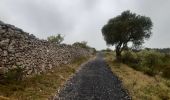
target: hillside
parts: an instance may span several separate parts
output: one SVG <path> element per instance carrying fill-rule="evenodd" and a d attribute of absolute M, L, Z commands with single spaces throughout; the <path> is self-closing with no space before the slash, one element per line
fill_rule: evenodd
<path fill-rule="evenodd" d="M 151 76 L 144 72 L 140 70 L 137 70 L 129 65 L 121 63 L 114 61 L 115 57 L 114 59 L 115 56 L 112 55 L 115 53 L 111 52 L 105 52 L 105 57 L 106 61 L 110 67 L 113 73 L 115 73 L 119 78 L 122 82 L 125 89 L 126 88 L 129 92 L 132 97 L 133 100 L 170 100 L 170 80 L 159 75 Z M 126 59 L 127 61 L 129 60 L 127 59 Z M 146 66 L 141 66 L 144 67 Z"/>
<path fill-rule="evenodd" d="M 23 70 L 24 70 L 26 77 L 29 76 L 36 74 L 39 74 L 46 71 L 47 70 L 60 65 L 63 64 L 68 64 L 77 57 L 86 56 L 90 55 L 89 51 L 85 49 L 78 47 L 73 46 L 64 44 L 58 45 L 54 43 L 51 43 L 45 40 L 41 40 L 35 37 L 34 35 L 27 33 L 20 29 L 15 27 L 15 26 L 3 23 L 4 22 L 0 22 L 0 71 L 1 73 L 0 74 L 2 74 L 9 70 L 14 68 L 19 67 Z"/>
<path fill-rule="evenodd" d="M 74 46 L 65 44 L 58 44 L 50 42 L 46 40 L 42 40 L 37 38 L 33 35 L 23 31 L 23 30 L 16 27 L 12 25 L 10 25 L 0 21 L 0 99 L 11 100 L 19 100 L 36 99 L 40 100 L 50 98 L 65 81 L 73 74 L 74 74 L 81 64 L 86 61 L 88 57 L 90 58 L 92 54 L 91 53 L 89 49 L 82 48 L 78 46 Z"/>

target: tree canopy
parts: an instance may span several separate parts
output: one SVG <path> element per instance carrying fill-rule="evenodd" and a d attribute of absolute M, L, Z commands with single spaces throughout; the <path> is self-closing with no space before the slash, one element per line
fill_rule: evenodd
<path fill-rule="evenodd" d="M 144 44 L 144 39 L 149 39 L 152 33 L 151 30 L 153 25 L 151 19 L 149 17 L 138 15 L 134 13 L 133 13 L 128 10 L 121 13 L 121 15 L 119 15 L 109 20 L 107 24 L 103 26 L 102 31 L 102 33 L 107 44 L 108 45 L 115 45 L 116 49 L 116 54 L 117 58 L 122 56 L 121 55 L 122 50 L 123 50 L 128 47 L 128 42 L 130 42 L 134 45 L 132 46 L 138 46 L 142 45 L 143 42 Z"/>
<path fill-rule="evenodd" d="M 89 46 L 88 46 L 86 41 L 81 41 L 83 42 L 77 42 L 73 43 L 73 46 L 77 46 L 83 48 L 89 48 Z"/>

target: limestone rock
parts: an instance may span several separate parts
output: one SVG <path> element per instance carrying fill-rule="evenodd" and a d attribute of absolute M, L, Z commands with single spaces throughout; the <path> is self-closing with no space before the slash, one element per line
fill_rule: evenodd
<path fill-rule="evenodd" d="M 7 39 L 0 41 L 0 47 L 7 46 L 8 46 L 10 39 Z"/>
<path fill-rule="evenodd" d="M 5 58 L 8 54 L 8 52 L 4 50 L 3 53 L 2 57 L 3 55 Z"/>
<path fill-rule="evenodd" d="M 68 64 L 76 58 L 78 58 L 82 56 L 89 56 L 90 54 L 88 50 L 78 47 L 74 47 L 70 45 L 62 44 L 59 45 L 54 43 L 51 43 L 45 40 L 41 40 L 35 37 L 34 35 L 27 33 L 20 29 L 12 25 L 6 24 L 0 21 L 0 65 L 1 69 L 5 70 L 12 69 L 19 65 L 20 67 L 24 67 L 24 73 L 25 71 L 27 75 L 25 76 L 32 76 L 36 74 L 40 74 L 47 71 L 48 70 L 52 69 L 53 67 L 57 67 L 61 65 L 62 64 Z"/>

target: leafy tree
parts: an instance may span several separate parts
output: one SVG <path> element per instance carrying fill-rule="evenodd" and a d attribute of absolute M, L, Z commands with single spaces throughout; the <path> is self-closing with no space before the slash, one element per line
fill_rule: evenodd
<path fill-rule="evenodd" d="M 53 42 L 59 44 L 62 42 L 63 42 L 64 38 L 65 37 L 60 34 L 56 35 L 58 36 L 49 36 L 47 39 L 48 41 Z"/>
<path fill-rule="evenodd" d="M 153 25 L 151 19 L 148 17 L 143 16 L 132 13 L 128 10 L 121 13 L 121 15 L 119 15 L 109 20 L 107 24 L 103 26 L 102 31 L 102 33 L 106 42 L 107 45 L 115 45 L 116 52 L 116 56 L 119 61 L 121 58 L 121 52 L 128 47 L 128 43 L 130 42 L 134 45 L 132 46 L 135 47 L 140 46 L 143 42 L 144 44 L 144 39 L 149 39 L 152 33 L 151 30 Z"/>
<path fill-rule="evenodd" d="M 71 45 L 78 47 L 83 48 L 89 51 L 90 53 L 95 54 L 97 51 L 95 48 L 91 47 L 89 45 L 88 46 L 86 41 L 85 41 L 81 41 L 83 42 L 76 42 Z"/>
<path fill-rule="evenodd" d="M 89 48 L 89 46 L 88 46 L 86 41 L 81 41 L 83 42 L 77 42 L 73 43 L 73 46 L 77 46 L 83 48 Z"/>

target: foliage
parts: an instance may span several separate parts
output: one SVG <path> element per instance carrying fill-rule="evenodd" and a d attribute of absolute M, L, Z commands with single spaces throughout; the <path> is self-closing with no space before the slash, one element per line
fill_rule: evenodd
<path fill-rule="evenodd" d="M 0 82 L 2 84 L 6 84 L 14 82 L 18 82 L 22 80 L 25 74 L 24 70 L 25 69 L 19 66 L 16 66 L 16 68 L 11 69 L 7 70 L 9 71 L 7 72 L 1 77 Z"/>
<path fill-rule="evenodd" d="M 73 43 L 73 46 L 81 47 L 82 48 L 86 48 L 86 49 L 90 47 L 88 46 L 86 41 L 81 41 L 83 42 L 77 42 Z"/>
<path fill-rule="evenodd" d="M 50 70 L 45 73 L 43 73 L 40 75 L 38 75 L 31 77 L 25 79 L 20 81 L 15 81 L 4 84 L 0 84 L 0 100 L 4 100 L 3 98 L 8 98 L 6 100 L 47 100 L 53 96 L 56 95 L 56 90 L 58 90 L 76 71 L 82 63 L 88 60 L 88 58 L 86 57 L 78 57 L 80 58 L 76 58 L 71 64 L 65 65 L 61 65 L 61 67 L 54 67 L 54 68 Z"/>
<path fill-rule="evenodd" d="M 112 51 L 109 47 L 108 49 L 107 47 L 106 52 L 111 52 Z"/>
<path fill-rule="evenodd" d="M 170 61 L 169 63 L 170 58 L 167 58 L 170 56 L 167 54 L 165 54 L 151 50 L 147 51 L 149 50 L 142 50 L 142 51 L 134 53 L 135 52 L 128 51 L 124 52 L 122 58 L 123 63 L 125 63 L 129 65 L 131 67 L 137 70 L 143 71 L 145 73 L 149 75 L 153 76 L 157 74 L 161 74 L 162 72 L 162 76 L 166 77 L 170 77 L 170 74 L 169 76 L 168 71 L 170 71 L 169 67 L 167 66 L 170 66 Z"/>
<path fill-rule="evenodd" d="M 100 51 L 105 52 L 111 52 L 113 51 L 109 48 L 105 48 L 107 49 L 103 49 Z"/>
<path fill-rule="evenodd" d="M 60 34 L 56 35 L 58 36 L 49 36 L 47 39 L 48 41 L 53 42 L 59 44 L 62 42 L 63 42 L 64 38 L 65 37 Z"/>
<path fill-rule="evenodd" d="M 122 59 L 122 62 L 127 64 L 136 69 L 138 69 L 139 65 L 141 60 L 139 56 L 132 52 L 126 51 L 122 53 L 124 54 L 123 55 L 121 59 Z"/>
<path fill-rule="evenodd" d="M 127 89 L 129 93 L 132 97 L 132 100 L 170 100 L 170 80 L 163 78 L 158 75 L 157 75 L 154 77 L 149 76 L 139 71 L 137 71 L 130 67 L 125 64 L 119 63 L 119 65 L 118 65 L 114 62 L 113 61 L 112 53 L 108 54 L 106 52 L 106 61 L 109 66 L 113 72 L 114 73 L 121 79 L 123 86 Z M 131 52 L 133 57 L 135 58 L 139 58 L 135 55 L 137 53 Z M 143 52 L 147 53 L 149 52 L 145 51 Z M 141 54 L 140 56 L 142 56 Z M 123 54 L 124 56 L 124 53 Z M 123 59 L 123 56 L 122 57 Z M 170 73 L 170 70 L 169 71 Z"/>
<path fill-rule="evenodd" d="M 148 50 L 152 50 L 162 53 L 166 53 L 166 54 L 170 53 L 170 48 L 144 48 Z"/>
<path fill-rule="evenodd" d="M 166 67 L 163 71 L 163 72 L 162 76 L 166 78 L 169 78 L 170 80 L 170 67 Z"/>
<path fill-rule="evenodd" d="M 83 48 L 87 50 L 92 54 L 95 55 L 97 51 L 95 48 L 91 47 L 89 45 L 88 46 L 86 41 L 81 41 L 83 42 L 76 42 L 71 45 L 73 46 Z"/>
<path fill-rule="evenodd" d="M 116 49 L 116 54 L 117 58 L 120 58 L 121 56 L 121 52 L 128 47 L 128 42 L 131 42 L 135 48 L 141 45 L 144 41 L 144 39 L 148 39 L 151 35 L 152 33 L 151 31 L 152 27 L 152 23 L 151 18 L 143 16 L 134 14 L 136 13 L 132 13 L 129 11 L 123 11 L 122 14 L 116 17 L 109 20 L 107 24 L 103 26 L 102 31 L 102 33 L 107 44 L 108 45 L 115 45 Z"/>
<path fill-rule="evenodd" d="M 95 48 L 90 47 L 92 54 L 95 55 L 97 51 Z"/>

